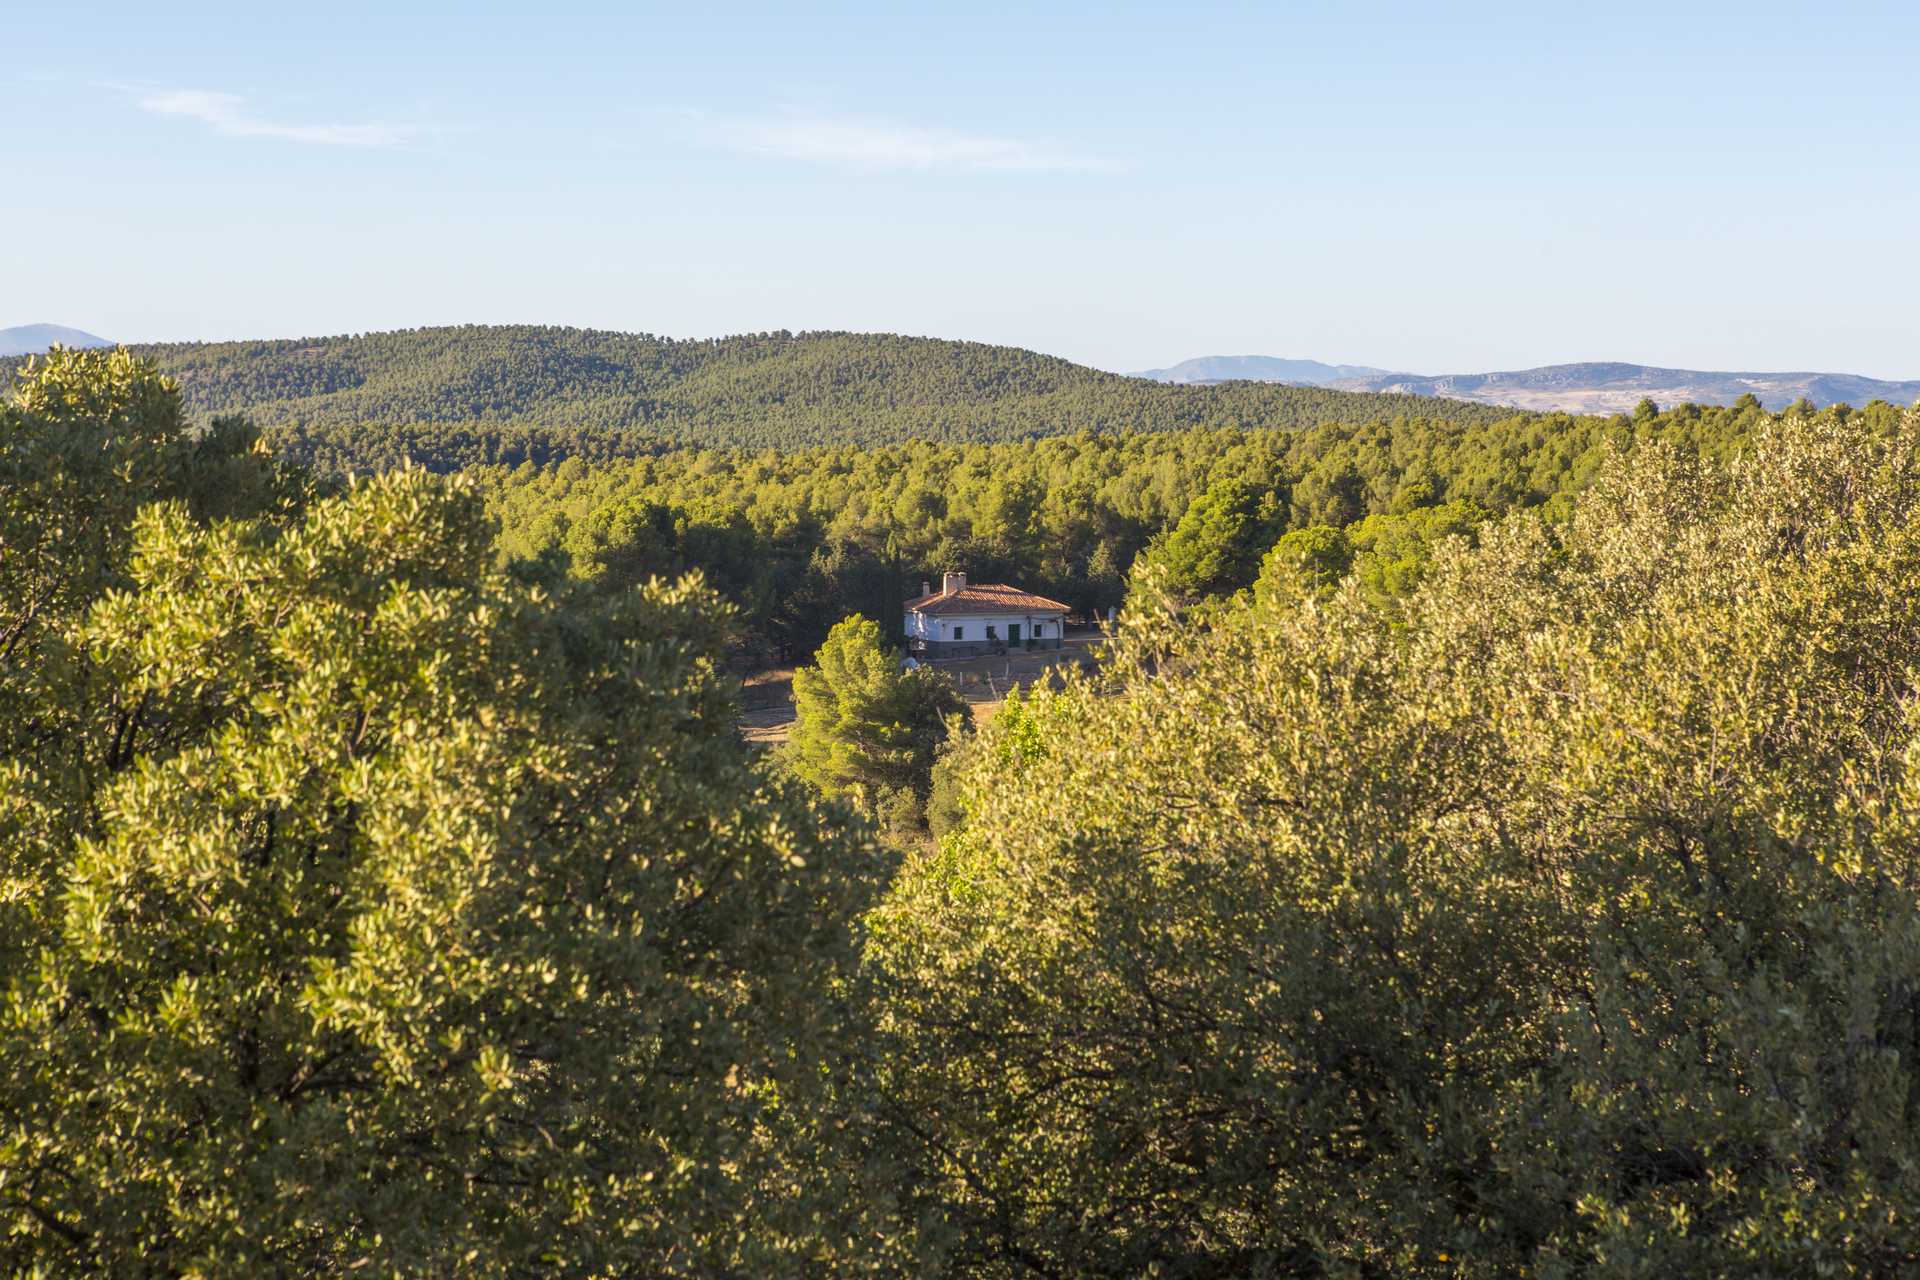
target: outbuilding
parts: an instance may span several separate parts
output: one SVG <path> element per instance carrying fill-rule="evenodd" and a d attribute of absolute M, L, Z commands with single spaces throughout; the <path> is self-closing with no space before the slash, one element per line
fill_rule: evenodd
<path fill-rule="evenodd" d="M 939 592 L 932 591 L 930 583 L 923 583 L 923 594 L 905 605 L 904 628 L 910 652 L 928 658 L 955 658 L 1020 649 L 1060 649 L 1068 605 L 1006 584 L 967 584 L 965 573 L 946 573 Z"/>

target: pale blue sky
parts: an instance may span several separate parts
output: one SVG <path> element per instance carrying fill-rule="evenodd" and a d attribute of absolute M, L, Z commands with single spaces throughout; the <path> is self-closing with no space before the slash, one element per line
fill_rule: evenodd
<path fill-rule="evenodd" d="M 1300 356 L 1438 373 L 1599 358 L 1712 368 L 1815 368 L 1920 378 L 1920 6 L 1911 3 L 1054 5 L 259 4 L 95 3 L 6 14 L 0 117 L 11 126 L 0 214 L 0 325 L 51 320 L 126 340 L 302 335 L 469 321 L 561 323 L 696 336 L 772 328 L 852 328 L 1004 341 L 1124 370 L 1210 353 Z"/>

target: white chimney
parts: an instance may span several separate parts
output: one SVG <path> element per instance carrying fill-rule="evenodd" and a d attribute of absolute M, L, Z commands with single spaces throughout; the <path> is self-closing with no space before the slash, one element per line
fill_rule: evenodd
<path fill-rule="evenodd" d="M 921 597 L 928 596 L 932 594 L 930 582 L 923 579 Z"/>
<path fill-rule="evenodd" d="M 964 589 L 966 585 L 966 575 L 962 572 L 948 572 L 943 575 L 943 593 L 950 593 L 959 591 Z"/>

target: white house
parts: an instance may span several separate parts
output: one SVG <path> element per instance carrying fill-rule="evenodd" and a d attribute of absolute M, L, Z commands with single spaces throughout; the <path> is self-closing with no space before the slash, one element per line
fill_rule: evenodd
<path fill-rule="evenodd" d="M 1061 647 L 1067 605 L 1005 584 L 968 585 L 964 573 L 944 574 L 941 591 L 935 592 L 923 582 L 923 594 L 905 605 L 904 628 L 910 653 L 932 658 L 962 657 L 1019 648 L 1054 649 Z"/>

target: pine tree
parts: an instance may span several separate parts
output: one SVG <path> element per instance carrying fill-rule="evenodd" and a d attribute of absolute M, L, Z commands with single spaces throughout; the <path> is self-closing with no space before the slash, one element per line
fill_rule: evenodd
<path fill-rule="evenodd" d="M 906 797 L 923 804 L 929 788 L 931 771 L 954 718 L 966 715 L 966 704 L 946 676 L 926 666 L 906 672 L 897 653 L 885 646 L 877 623 L 856 614 L 836 624 L 819 650 L 814 666 L 797 671 L 793 681 L 796 717 L 785 757 L 793 771 L 827 795 L 846 797 L 869 814 L 896 810 Z"/>

